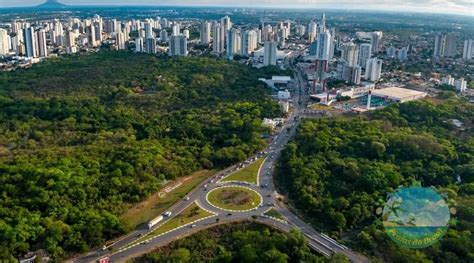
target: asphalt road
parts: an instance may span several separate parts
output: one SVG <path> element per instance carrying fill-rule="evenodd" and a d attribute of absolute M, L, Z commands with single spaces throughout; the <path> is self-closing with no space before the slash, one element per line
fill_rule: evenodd
<path fill-rule="evenodd" d="M 201 207 L 214 213 L 214 216 L 195 223 L 193 227 L 187 225 L 148 241 L 131 245 L 136 240 L 150 231 L 147 227 L 140 228 L 119 240 L 104 250 L 98 250 L 69 261 L 72 262 L 94 262 L 104 256 L 108 256 L 111 262 L 122 262 L 128 259 L 144 254 L 170 242 L 190 235 L 196 232 L 216 225 L 247 220 L 254 220 L 285 232 L 289 232 L 293 228 L 299 229 L 307 238 L 310 246 L 315 250 L 328 257 L 334 253 L 340 253 L 345 255 L 353 262 L 368 262 L 368 258 L 356 253 L 321 234 L 300 219 L 283 204 L 278 201 L 278 194 L 275 189 L 273 181 L 275 162 L 288 141 L 295 133 L 308 98 L 307 84 L 298 70 L 297 86 L 298 90 L 293 98 L 295 108 L 284 125 L 274 137 L 272 141 L 264 151 L 268 152 L 268 156 L 261 166 L 258 185 L 245 185 L 260 193 L 263 200 L 262 205 L 253 210 L 242 212 L 230 212 L 215 207 L 209 204 L 206 199 L 206 194 L 213 189 L 226 185 L 242 185 L 238 183 L 219 183 L 218 179 L 231 173 L 236 170 L 236 165 L 229 167 L 215 175 L 212 179 L 206 180 L 188 195 L 189 200 L 183 199 L 168 210 L 173 213 L 167 220 L 174 217 L 193 202 L 197 202 Z M 285 221 L 269 218 L 261 215 L 272 206 L 285 217 Z"/>

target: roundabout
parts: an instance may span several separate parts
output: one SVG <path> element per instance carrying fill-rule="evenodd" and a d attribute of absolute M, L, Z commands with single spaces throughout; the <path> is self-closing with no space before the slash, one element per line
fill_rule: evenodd
<path fill-rule="evenodd" d="M 207 193 L 206 198 L 207 202 L 214 207 L 222 210 L 236 212 L 244 212 L 252 210 L 256 208 L 262 204 L 263 200 L 262 196 L 256 191 L 248 187 L 238 186 L 224 186 L 216 188 Z"/>

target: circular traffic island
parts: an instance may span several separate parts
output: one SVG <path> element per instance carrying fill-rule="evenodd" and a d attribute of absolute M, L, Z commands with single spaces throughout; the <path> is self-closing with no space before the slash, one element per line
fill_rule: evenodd
<path fill-rule="evenodd" d="M 262 202 L 262 198 L 260 194 L 254 190 L 247 187 L 237 186 L 224 186 L 212 190 L 208 193 L 206 197 L 208 202 L 213 206 L 226 211 L 243 212 L 251 210 L 258 207 Z"/>

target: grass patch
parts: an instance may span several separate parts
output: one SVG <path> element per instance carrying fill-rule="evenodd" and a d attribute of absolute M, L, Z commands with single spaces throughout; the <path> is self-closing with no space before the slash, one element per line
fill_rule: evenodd
<path fill-rule="evenodd" d="M 161 198 L 157 191 L 157 193 L 130 209 L 127 213 L 123 215 L 121 219 L 128 229 L 134 229 L 139 225 L 147 222 L 166 211 L 180 199 L 184 197 L 203 181 L 213 176 L 218 171 L 214 170 L 203 170 L 196 172 L 189 176 L 173 182 L 168 185 L 175 185 L 177 182 L 186 180 L 182 185 L 172 191 Z M 162 191 L 166 186 L 159 190 Z"/>
<path fill-rule="evenodd" d="M 272 217 L 277 219 L 284 220 L 283 216 L 276 210 L 276 209 L 272 208 L 270 209 L 264 213 L 264 215 Z"/>
<path fill-rule="evenodd" d="M 202 209 L 194 202 L 187 207 L 182 212 L 168 220 L 166 222 L 154 229 L 146 235 L 136 240 L 129 244 L 130 245 L 134 244 L 139 243 L 148 239 L 159 235 L 176 228 L 190 223 L 197 220 L 213 215 L 213 214 Z"/>
<path fill-rule="evenodd" d="M 248 210 L 252 209 L 256 207 L 261 203 L 262 199 L 260 195 L 255 191 L 249 188 L 239 187 L 236 186 L 232 187 L 224 187 L 218 188 L 208 193 L 208 199 L 210 203 L 220 208 L 228 210 Z"/>
<path fill-rule="evenodd" d="M 222 182 L 235 181 L 241 181 L 250 183 L 255 184 L 257 184 L 257 181 L 258 171 L 265 158 L 259 158 L 258 160 L 244 168 L 226 177 L 221 180 Z"/>

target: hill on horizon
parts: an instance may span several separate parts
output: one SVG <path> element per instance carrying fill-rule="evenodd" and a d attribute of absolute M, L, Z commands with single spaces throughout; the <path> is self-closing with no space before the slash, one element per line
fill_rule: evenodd
<path fill-rule="evenodd" d="M 44 3 L 36 6 L 36 8 L 50 9 L 57 8 L 65 8 L 67 5 L 61 3 L 57 0 L 48 0 Z"/>

